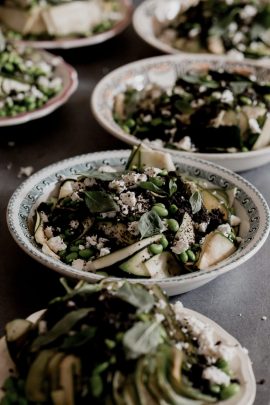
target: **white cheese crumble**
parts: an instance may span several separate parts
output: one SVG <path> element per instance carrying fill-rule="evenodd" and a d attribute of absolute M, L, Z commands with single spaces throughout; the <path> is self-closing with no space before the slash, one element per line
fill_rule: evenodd
<path fill-rule="evenodd" d="M 84 181 L 84 185 L 87 187 L 92 187 L 92 186 L 97 184 L 96 180 L 93 178 L 85 178 Z"/>
<path fill-rule="evenodd" d="M 212 367 L 207 367 L 207 368 L 203 370 L 202 377 L 205 379 L 210 381 L 211 383 L 221 385 L 228 386 L 230 383 L 230 376 L 225 373 L 221 370 L 214 366 L 210 366 Z"/>
<path fill-rule="evenodd" d="M 110 250 L 107 246 L 106 248 L 101 248 L 100 251 L 100 257 L 105 256 L 109 254 L 110 254 Z"/>
<path fill-rule="evenodd" d="M 84 260 L 82 259 L 76 259 L 72 261 L 72 267 L 76 269 L 77 270 L 81 270 L 79 271 L 83 270 L 84 266 Z"/>
<path fill-rule="evenodd" d="M 250 5 L 246 5 L 240 12 L 239 15 L 242 20 L 247 20 L 253 17 L 257 14 L 257 8 L 254 6 Z"/>
<path fill-rule="evenodd" d="M 60 236 L 55 236 L 57 237 L 53 237 L 48 240 L 47 243 L 49 247 L 54 253 L 58 253 L 58 252 L 66 249 L 67 247 L 63 240 Z"/>
<path fill-rule="evenodd" d="M 230 217 L 230 225 L 233 226 L 238 226 L 241 222 L 241 220 L 238 216 L 232 215 Z"/>
<path fill-rule="evenodd" d="M 258 123 L 258 121 L 254 118 L 250 118 L 249 121 L 249 126 L 252 133 L 256 133 L 260 134 L 261 133 L 261 129 Z"/>
<path fill-rule="evenodd" d="M 136 185 L 138 183 L 145 181 L 147 181 L 147 176 L 144 174 L 142 174 L 134 172 L 130 172 L 122 176 L 122 179 L 125 185 L 126 186 L 128 187 Z"/>
<path fill-rule="evenodd" d="M 72 229 L 77 229 L 79 226 L 79 221 L 77 220 L 71 220 L 69 224 Z"/>
<path fill-rule="evenodd" d="M 229 235 L 231 232 L 231 226 L 227 223 L 225 224 L 220 225 L 217 227 L 217 231 L 218 231 L 226 236 L 230 236 Z"/>
<path fill-rule="evenodd" d="M 120 179 L 122 180 L 114 180 L 109 183 L 109 188 L 115 191 L 117 191 L 115 192 L 119 194 L 121 193 L 127 189 L 125 184 L 124 180 Z"/>
<path fill-rule="evenodd" d="M 152 167 L 148 167 L 144 169 L 144 173 L 148 176 L 151 177 L 155 177 L 160 174 L 160 173 L 162 170 L 158 168 Z"/>
<path fill-rule="evenodd" d="M 136 206 L 137 200 L 134 192 L 132 192 L 128 191 L 128 192 L 120 194 L 120 198 L 123 203 L 124 204 L 131 208 L 134 208 Z"/>
<path fill-rule="evenodd" d="M 139 223 L 138 221 L 135 221 L 128 223 L 128 225 L 127 229 L 130 234 L 135 236 L 139 235 L 140 231 L 139 233 L 138 225 Z"/>
<path fill-rule="evenodd" d="M 230 104 L 234 101 L 234 97 L 232 92 L 229 90 L 227 89 L 222 93 L 221 98 L 221 102 L 225 103 L 226 104 Z"/>
<path fill-rule="evenodd" d="M 175 143 L 178 148 L 186 151 L 190 151 L 194 149 L 194 148 L 192 144 L 191 138 L 188 136 L 184 136 L 179 142 Z"/>

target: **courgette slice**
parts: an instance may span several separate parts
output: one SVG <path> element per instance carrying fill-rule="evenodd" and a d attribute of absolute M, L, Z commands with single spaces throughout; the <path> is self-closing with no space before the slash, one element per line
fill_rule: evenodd
<path fill-rule="evenodd" d="M 58 198 L 59 200 L 67 197 L 73 194 L 74 191 L 73 186 L 75 182 L 75 180 L 71 179 L 66 179 L 61 185 L 59 192 Z"/>
<path fill-rule="evenodd" d="M 131 256 L 137 252 L 143 249 L 147 246 L 161 239 L 162 235 L 163 234 L 158 234 L 145 239 L 143 239 L 131 245 L 119 250 L 105 256 L 97 259 L 92 262 L 92 269 L 95 270 L 99 270 L 113 265 L 114 264 L 126 259 L 127 258 Z"/>
<path fill-rule="evenodd" d="M 37 212 L 37 218 L 35 226 L 35 230 L 34 237 L 36 242 L 42 246 L 42 249 L 43 253 L 56 259 L 59 259 L 59 256 L 51 250 L 47 243 L 47 239 L 44 232 L 44 224 L 39 214 Z"/>
<path fill-rule="evenodd" d="M 212 194 L 210 190 L 201 189 L 200 191 L 204 206 L 210 212 L 215 209 L 217 209 L 221 211 L 224 216 L 224 220 L 227 220 L 229 216 L 229 214 L 228 210 L 224 201 L 219 200 L 216 196 Z"/>
<path fill-rule="evenodd" d="M 138 169 L 142 169 L 146 167 L 153 167 L 161 169 L 165 169 L 168 171 L 175 171 L 176 169 L 170 154 L 148 148 L 144 145 L 140 145 L 135 151 L 131 157 L 130 161 L 128 162 L 127 169 L 132 169 L 135 165 Z"/>
<path fill-rule="evenodd" d="M 146 262 L 153 256 L 149 251 L 147 247 L 137 253 L 119 266 L 120 269 L 130 274 L 141 277 L 150 277 L 150 274 L 146 266 Z"/>
<path fill-rule="evenodd" d="M 256 150 L 261 149 L 269 145 L 270 141 L 270 115 L 268 115 L 264 125 L 262 129 L 262 131 L 252 148 L 252 150 Z"/>
<path fill-rule="evenodd" d="M 233 242 L 232 242 L 224 235 L 218 231 L 214 231 L 207 235 L 205 238 L 197 265 L 198 269 L 202 270 L 203 269 L 207 269 L 211 266 L 216 264 L 224 260 L 236 251 L 236 247 Z"/>
<path fill-rule="evenodd" d="M 179 264 L 174 257 L 172 253 L 166 251 L 156 255 L 155 255 L 144 263 L 144 265 L 151 278 L 161 279 L 164 278 L 175 276 L 180 274 L 180 266 Z"/>

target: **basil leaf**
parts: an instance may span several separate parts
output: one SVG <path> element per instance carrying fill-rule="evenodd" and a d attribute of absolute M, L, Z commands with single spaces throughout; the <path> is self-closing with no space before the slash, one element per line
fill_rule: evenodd
<path fill-rule="evenodd" d="M 148 312 L 153 308 L 155 301 L 154 297 L 151 295 L 149 293 L 143 286 L 134 284 L 124 283 L 122 287 L 116 292 L 115 296 L 132 305 L 144 312 Z"/>
<path fill-rule="evenodd" d="M 166 192 L 159 187 L 153 183 L 149 181 L 145 181 L 147 182 L 141 182 L 139 183 L 139 187 L 149 191 L 154 192 L 158 194 L 166 194 Z"/>
<path fill-rule="evenodd" d="M 130 329 L 124 334 L 123 343 L 128 359 L 135 359 L 143 355 L 151 352 L 155 350 L 157 346 L 163 342 L 165 334 L 163 327 L 157 321 L 153 322 L 138 322 Z"/>
<path fill-rule="evenodd" d="M 164 230 L 164 226 L 160 218 L 156 212 L 154 211 L 149 211 L 142 215 L 139 221 L 138 226 L 139 231 L 141 235 L 141 239 L 155 235 L 160 233 Z"/>
<path fill-rule="evenodd" d="M 177 186 L 176 182 L 172 179 L 170 179 L 169 184 L 169 196 L 171 197 L 177 190 Z"/>
<path fill-rule="evenodd" d="M 190 198 L 189 201 L 191 205 L 193 215 L 194 214 L 195 214 L 201 210 L 202 206 L 202 198 L 200 192 L 197 191 L 193 193 Z"/>
<path fill-rule="evenodd" d="M 192 113 L 193 109 L 188 101 L 179 99 L 174 102 L 174 107 L 179 111 L 184 114 Z"/>
<path fill-rule="evenodd" d="M 105 212 L 116 211 L 117 207 L 117 205 L 110 195 L 105 192 L 101 191 L 87 191 L 89 192 L 85 192 L 85 202 L 88 208 L 91 213 L 100 213 Z"/>
<path fill-rule="evenodd" d="M 239 95 L 243 93 L 247 88 L 248 87 L 250 86 L 250 82 L 242 81 L 233 81 L 235 82 L 230 82 L 230 86 L 232 90 L 232 91 L 235 95 Z"/>
<path fill-rule="evenodd" d="M 120 177 L 125 172 L 101 172 L 97 170 L 91 170 L 84 172 L 80 173 L 80 176 L 88 177 L 89 178 L 93 178 L 98 180 L 107 181 L 112 181 Z"/>

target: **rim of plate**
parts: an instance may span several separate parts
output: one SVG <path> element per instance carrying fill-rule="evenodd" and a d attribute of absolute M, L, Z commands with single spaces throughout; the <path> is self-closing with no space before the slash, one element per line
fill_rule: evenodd
<path fill-rule="evenodd" d="M 57 61 L 56 69 L 58 70 L 58 74 L 63 80 L 63 87 L 60 92 L 53 97 L 42 107 L 30 112 L 25 112 L 17 115 L 13 117 L 0 118 L 0 127 L 12 126 L 26 123 L 32 120 L 38 119 L 50 114 L 54 111 L 61 106 L 66 103 L 71 96 L 76 90 L 78 86 L 78 76 L 77 72 L 70 64 L 66 63 L 62 57 L 56 56 L 45 51 L 41 51 L 37 50 L 40 54 L 44 55 L 44 59 Z"/>
<path fill-rule="evenodd" d="M 156 56 L 129 63 L 112 71 L 101 79 L 95 87 L 90 98 L 90 107 L 95 118 L 102 127 L 115 137 L 130 145 L 138 145 L 144 142 L 131 134 L 127 134 L 114 120 L 112 116 L 112 111 L 108 103 L 103 103 L 105 90 L 113 87 L 112 82 L 117 88 L 117 83 L 120 83 L 122 77 L 132 69 L 138 74 L 147 75 L 147 69 L 149 66 L 153 67 L 159 64 L 166 63 L 176 64 L 183 62 L 186 58 L 195 62 L 207 62 L 212 63 L 216 61 L 234 65 L 249 66 L 253 68 L 263 68 L 270 71 L 270 65 L 265 63 L 247 59 L 241 61 L 237 61 L 228 57 L 206 54 L 181 54 Z M 254 151 L 230 153 L 210 153 L 188 152 L 175 150 L 163 147 L 150 146 L 154 149 L 177 155 L 186 156 L 190 157 L 195 156 L 202 159 L 214 159 L 221 162 L 229 158 L 236 160 L 242 159 L 244 160 L 250 157 L 259 157 L 268 153 L 270 159 L 270 145 Z M 103 105 L 103 110 L 100 109 L 99 105 Z M 121 83 L 126 84 L 125 79 Z"/>
<path fill-rule="evenodd" d="M 133 6 L 132 0 L 120 0 L 124 8 L 123 13 L 123 18 L 113 26 L 110 30 L 84 38 L 59 39 L 51 40 L 13 40 L 13 42 L 19 45 L 32 47 L 34 48 L 57 49 L 70 49 L 83 47 L 96 45 L 104 42 L 116 36 L 126 29 L 130 23 L 132 16 L 134 7 Z"/>
<path fill-rule="evenodd" d="M 185 307 L 183 307 L 182 311 L 185 315 L 194 317 L 202 322 L 206 325 L 210 325 L 214 330 L 217 339 L 221 339 L 231 347 L 236 347 L 237 353 L 237 358 L 240 362 L 239 371 L 242 374 L 244 390 L 243 395 L 238 399 L 231 398 L 228 400 L 216 403 L 218 404 L 237 405 L 252 405 L 255 399 L 256 393 L 256 382 L 251 361 L 248 354 L 244 351 L 240 342 L 233 336 L 213 320 L 198 312 Z M 6 345 L 5 337 L 0 338 L 0 355 L 4 353 L 5 359 L 5 364 L 13 366 L 13 362 L 9 355 Z M 26 319 L 34 323 L 38 320 L 45 310 L 43 309 L 29 315 Z M 1 372 L 4 370 L 0 370 L 0 384 L 2 378 L 7 376 L 1 376 Z M 2 391 L 0 387 L 0 400 Z"/>
<path fill-rule="evenodd" d="M 113 150 L 115 151 L 98 152 L 81 155 L 63 160 L 48 166 L 35 173 L 21 184 L 15 191 L 9 201 L 7 209 L 7 222 L 9 230 L 16 243 L 29 255 L 42 264 L 66 276 L 93 282 L 100 280 L 104 277 L 90 272 L 83 272 L 45 254 L 35 244 L 33 236 L 29 233 L 28 220 L 31 213 L 31 209 L 44 193 L 42 189 L 57 183 L 61 178 L 71 176 L 94 165 L 98 163 L 109 164 L 112 159 L 118 160 L 118 164 L 124 165 L 130 154 L 130 150 Z M 158 283 L 165 287 L 172 283 L 181 283 L 187 281 L 201 280 L 220 275 L 244 263 L 262 247 L 268 236 L 270 229 L 270 210 L 264 198 L 258 190 L 246 180 L 237 174 L 219 165 L 192 157 L 178 157 L 174 155 L 173 157 L 176 164 L 193 170 L 194 174 L 202 178 L 201 171 L 210 176 L 206 180 L 212 181 L 220 179 L 225 186 L 230 183 L 234 184 L 242 192 L 241 203 L 245 208 L 250 220 L 248 234 L 245 243 L 235 253 L 215 267 L 208 270 L 202 270 L 179 276 L 161 279 L 133 279 L 124 276 L 120 279 L 126 279 L 132 282 L 140 282 L 146 284 L 153 284 Z M 35 189 L 39 195 L 32 195 Z M 85 165 L 78 170 L 73 168 Z M 115 277 L 109 277 L 109 279 L 119 279 Z M 251 235 L 255 232 L 254 239 Z M 21 211 L 25 209 L 25 214 Z"/>

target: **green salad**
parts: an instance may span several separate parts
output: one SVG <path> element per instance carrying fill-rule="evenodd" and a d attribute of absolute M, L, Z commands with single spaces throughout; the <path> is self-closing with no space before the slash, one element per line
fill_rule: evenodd
<path fill-rule="evenodd" d="M 29 48 L 19 49 L 7 42 L 6 43 L 0 35 L 0 118 L 14 116 L 41 108 L 53 97 L 58 94 L 62 87 L 62 79 L 56 75 L 55 71 L 56 67 L 52 62 L 48 62 L 41 53 Z"/>
<path fill-rule="evenodd" d="M 88 404 L 123 405 L 162 405 L 166 404 L 183 405 L 206 405 L 230 398 L 240 391 L 241 384 L 229 365 L 236 353 L 235 348 L 227 346 L 216 333 L 215 329 L 193 316 L 185 313 L 180 303 L 171 306 L 164 294 L 156 285 L 148 289 L 140 284 L 130 284 L 126 282 L 109 282 L 105 280 L 97 285 L 81 285 L 50 302 L 47 309 L 35 324 L 28 320 L 17 319 L 6 324 L 6 340 L 10 355 L 16 366 L 16 375 L 9 377 L 3 385 L 4 396 L 0 402 L 1 405 L 80 405 Z"/>
<path fill-rule="evenodd" d="M 63 180 L 55 190 L 52 197 L 37 207 L 35 228 L 33 233 L 36 241 L 44 253 L 67 264 L 80 271 L 88 271 L 103 275 L 154 278 L 164 278 L 202 269 L 215 265 L 235 252 L 241 240 L 238 236 L 239 225 L 241 221 L 234 211 L 235 188 L 221 189 L 210 188 L 209 184 L 199 179 L 192 179 L 177 171 L 169 155 L 140 147 L 136 149 L 125 169 L 119 169 L 109 166 L 103 166 L 72 178 Z"/>
<path fill-rule="evenodd" d="M 114 119 L 126 133 L 130 134 L 141 140 L 146 140 L 156 147 L 164 147 L 191 152 L 214 153 L 224 153 L 245 152 L 260 149 L 270 144 L 270 120 L 269 116 L 270 100 L 270 83 L 262 81 L 256 74 L 255 68 L 236 67 L 230 70 L 219 69 L 215 70 L 206 64 L 198 64 L 197 68 L 179 76 L 173 86 L 169 88 L 164 88 L 156 84 L 150 84 L 139 90 L 128 86 L 123 92 L 116 95 L 113 110 Z"/>
<path fill-rule="evenodd" d="M 240 58 L 246 57 L 257 58 L 270 55 L 270 5 L 268 1 L 264 0 L 201 0 L 199 1 L 190 1 L 190 6 L 183 13 L 182 9 L 175 18 L 162 26 L 157 36 L 163 41 L 177 49 L 187 52 L 209 52 L 215 54 L 223 54 L 227 53 Z"/>
<path fill-rule="evenodd" d="M 68 39 L 92 36 L 112 29 L 123 17 L 123 5 L 120 0 L 72 0 L 68 1 L 64 0 L 2 0 L 0 3 L 0 23 L 8 39 L 44 40 L 51 40 L 59 38 L 64 38 Z"/>

